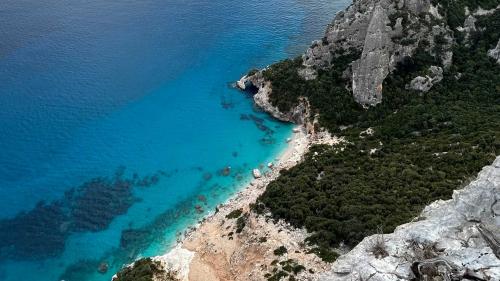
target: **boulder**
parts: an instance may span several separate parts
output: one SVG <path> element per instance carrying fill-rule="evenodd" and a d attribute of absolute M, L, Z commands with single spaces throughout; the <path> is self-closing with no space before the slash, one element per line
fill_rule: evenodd
<path fill-rule="evenodd" d="M 99 273 L 104 274 L 108 271 L 109 267 L 109 266 L 107 262 L 101 262 L 98 267 L 98 269 L 97 269 Z"/>
<path fill-rule="evenodd" d="M 418 91 L 425 92 L 429 91 L 436 83 L 440 82 L 443 78 L 443 70 L 441 67 L 435 66 L 431 66 L 429 69 L 429 74 L 424 77 L 422 76 L 418 76 L 413 79 L 407 87 L 407 88 Z"/>
<path fill-rule="evenodd" d="M 253 172 L 253 176 L 255 179 L 263 177 L 262 176 L 262 175 L 259 169 L 253 169 L 252 174 Z"/>

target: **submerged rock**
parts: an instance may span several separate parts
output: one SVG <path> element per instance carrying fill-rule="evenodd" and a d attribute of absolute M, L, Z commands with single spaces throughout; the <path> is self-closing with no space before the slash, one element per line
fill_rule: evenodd
<path fill-rule="evenodd" d="M 98 267 L 97 271 L 102 274 L 106 273 L 108 271 L 109 267 L 108 263 L 106 262 L 101 262 Z"/>
<path fill-rule="evenodd" d="M 229 176 L 231 172 L 231 167 L 229 166 L 225 167 L 221 170 L 221 175 L 224 176 Z"/>
<path fill-rule="evenodd" d="M 257 179 L 258 178 L 262 177 L 262 175 L 259 169 L 253 169 L 252 174 L 253 172 L 253 177 Z"/>
<path fill-rule="evenodd" d="M 204 211 L 201 205 L 196 205 L 195 207 L 195 211 L 199 214 L 203 213 Z"/>

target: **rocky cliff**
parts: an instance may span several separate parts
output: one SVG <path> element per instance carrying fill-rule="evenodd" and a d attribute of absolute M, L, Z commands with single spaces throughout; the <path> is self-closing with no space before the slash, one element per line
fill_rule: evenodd
<path fill-rule="evenodd" d="M 498 2 L 489 2 L 489 9 L 484 9 L 475 1 L 387 0 L 356 0 L 344 11 L 339 13 L 328 27 L 323 38 L 314 42 L 301 58 L 297 73 L 305 81 L 320 80 L 331 69 L 340 65 L 346 88 L 350 91 L 355 101 L 366 109 L 382 103 L 384 95 L 384 81 L 409 61 L 424 64 L 423 70 L 398 73 L 400 80 L 406 81 L 400 88 L 411 94 L 429 92 L 445 79 L 459 81 L 462 76 L 475 71 L 463 67 L 457 72 L 455 51 L 470 52 L 467 48 L 476 44 L 481 36 L 493 38 L 496 46 L 488 42 L 486 50 L 480 52 L 482 57 L 490 57 L 500 63 L 500 42 L 497 32 L 485 27 L 484 20 L 488 15 L 498 14 Z M 454 191 L 452 199 L 447 201 L 439 200 L 427 206 L 418 217 L 410 223 L 399 226 L 393 233 L 368 236 L 348 253 L 337 259 L 330 271 L 319 276 L 319 280 L 493 280 L 500 280 L 500 196 L 500 157 L 490 166 L 485 167 L 475 180 L 464 188 Z M 271 103 L 269 96 L 273 94 L 273 84 L 265 78 L 262 71 L 242 78 L 239 83 L 240 87 L 255 86 L 258 90 L 254 98 L 257 105 L 282 120 L 304 123 L 304 112 L 315 112 L 314 99 L 310 99 L 313 109 L 304 110 L 304 102 L 284 113 Z M 354 55 L 355 59 L 346 64 L 344 58 L 346 54 Z M 289 83 L 292 87 L 301 83 L 294 81 Z M 420 132 L 412 131 L 416 138 L 420 136 Z M 282 89 L 282 97 L 288 93 Z M 460 135 L 447 132 L 452 136 Z M 487 91 L 496 91 L 491 87 Z"/>
<path fill-rule="evenodd" d="M 446 13 L 447 8 L 440 4 L 433 5 L 430 0 L 355 0 L 345 11 L 339 12 L 333 21 L 327 28 L 324 37 L 320 40 L 314 41 L 302 57 L 303 64 L 302 68 L 298 69 L 298 73 L 304 80 L 313 80 L 317 77 L 318 71 L 328 69 L 337 64 L 337 59 L 348 54 L 355 54 L 359 57 L 352 61 L 344 70 L 344 76 L 349 82 L 347 86 L 357 102 L 365 107 L 375 105 L 381 102 L 383 97 L 383 83 L 387 76 L 395 70 L 398 64 L 413 57 L 419 49 L 435 58 L 437 62 L 430 75 L 417 76 L 408 87 L 418 91 L 427 91 L 436 83 L 440 82 L 442 72 L 452 64 L 453 56 L 452 48 L 457 36 L 469 37 L 471 32 L 476 31 L 475 25 L 476 17 L 493 12 L 495 9 L 485 10 L 479 7 L 472 11 L 466 10 L 467 19 L 458 26 L 450 26 L 440 11 Z M 270 104 L 264 96 L 270 94 L 272 86 L 265 82 L 261 76 L 255 79 L 244 77 L 242 82 L 258 81 L 255 86 L 260 89 L 263 85 L 267 88 L 256 95 L 256 103 L 282 119 L 290 119 L 279 115 L 277 110 L 272 109 Z M 491 57 L 498 58 L 498 48 L 490 50 Z"/>
<path fill-rule="evenodd" d="M 334 263 L 331 271 L 323 275 L 318 279 L 326 281 L 361 280 L 384 281 L 409 280 L 500 280 L 500 156 L 492 165 L 483 168 L 476 179 L 463 189 L 455 191 L 451 200 L 444 201 L 440 200 L 428 205 L 414 221 L 400 226 L 392 234 L 374 235 L 366 238 L 347 254 L 342 256 Z"/>
<path fill-rule="evenodd" d="M 382 102 L 383 82 L 387 75 L 395 69 L 396 65 L 404 59 L 413 55 L 423 41 L 427 51 L 439 57 L 442 63 L 438 67 L 448 67 L 452 59 L 451 47 L 453 40 L 450 28 L 443 22 L 437 7 L 432 5 L 429 0 L 357 0 L 344 12 L 339 13 L 327 30 L 323 39 L 315 42 L 306 52 L 303 57 L 305 70 L 300 71 L 305 79 L 314 79 L 318 69 L 329 67 L 335 63 L 335 58 L 347 52 L 357 52 L 361 54 L 359 58 L 352 63 L 345 73 L 350 77 L 352 92 L 356 101 L 365 106 L 372 106 Z M 442 50 L 437 55 L 434 50 L 439 43 Z M 442 41 L 438 42 L 434 39 L 438 36 Z"/>
<path fill-rule="evenodd" d="M 270 82 L 265 80 L 261 71 L 259 71 L 254 74 L 242 77 L 237 83 L 237 87 L 243 90 L 256 90 L 253 97 L 254 101 L 257 106 L 277 119 L 286 122 L 292 122 L 296 124 L 305 124 L 309 115 L 309 107 L 306 99 L 301 100 L 297 106 L 286 112 L 282 112 L 270 102 L 269 97 L 272 91 L 272 87 Z"/>

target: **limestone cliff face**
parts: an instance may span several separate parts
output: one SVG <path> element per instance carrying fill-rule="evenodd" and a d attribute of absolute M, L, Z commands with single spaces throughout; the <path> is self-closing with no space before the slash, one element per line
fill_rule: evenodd
<path fill-rule="evenodd" d="M 439 12 L 439 6 L 433 6 L 430 0 L 354 0 L 352 4 L 343 11 L 338 13 L 333 21 L 328 26 L 322 39 L 314 41 L 302 56 L 303 66 L 297 73 L 304 79 L 309 80 L 316 79 L 318 70 L 330 68 L 336 64 L 336 59 L 347 54 L 355 54 L 360 56 L 344 70 L 344 76 L 351 82 L 347 86 L 351 91 L 356 101 L 365 107 L 373 106 L 381 102 L 383 98 L 383 82 L 388 75 L 395 70 L 398 64 L 409 57 L 414 56 L 418 48 L 423 48 L 424 51 L 437 59 L 437 65 L 432 66 L 435 71 L 431 71 L 431 76 L 417 76 L 408 87 L 413 90 L 426 92 L 442 79 L 442 72 L 452 64 L 453 56 L 452 48 L 455 43 L 454 34 L 462 33 L 466 40 L 470 37 L 471 32 L 476 31 L 475 23 L 477 16 L 492 14 L 500 5 L 496 9 L 486 10 L 479 8 L 475 11 L 466 10 L 467 17 L 462 25 L 452 30 Z M 272 85 L 263 79 L 261 72 L 257 72 L 253 77 L 243 77 L 239 84 L 246 82 L 254 83 L 257 88 L 266 87 L 256 95 L 255 100 L 258 105 L 279 119 L 289 121 L 294 121 L 291 115 L 298 114 L 296 110 L 286 113 L 280 113 L 278 109 L 273 107 L 269 101 L 269 96 L 272 91 Z M 500 41 L 497 47 L 489 51 L 488 55 L 500 62 Z"/>
<path fill-rule="evenodd" d="M 497 157 L 493 164 L 484 168 L 475 180 L 463 189 L 455 191 L 451 200 L 434 202 L 425 208 L 418 218 L 412 222 L 399 226 L 393 233 L 385 235 L 375 235 L 367 237 L 348 253 L 340 257 L 333 265 L 331 271 L 320 276 L 319 280 L 330 281 L 366 280 L 377 281 L 423 280 L 500 280 L 500 157 Z"/>
<path fill-rule="evenodd" d="M 372 13 L 367 30 L 361 58 L 353 63 L 352 68 L 352 89 L 356 100 L 362 104 L 376 104 L 382 101 L 382 85 L 383 81 L 389 72 L 388 68 L 390 60 L 390 51 L 393 45 L 389 35 L 391 29 L 385 25 L 389 21 L 386 10 L 378 3 Z"/>
<path fill-rule="evenodd" d="M 346 54 L 359 54 L 359 58 L 352 62 L 344 72 L 350 82 L 348 86 L 357 102 L 366 107 L 375 105 L 381 102 L 383 97 L 383 83 L 385 79 L 403 59 L 413 56 L 421 43 L 425 41 L 425 51 L 436 57 L 442 62 L 436 66 L 444 69 L 452 64 L 452 47 L 454 40 L 452 32 L 442 19 L 437 7 L 433 6 L 429 0 L 354 0 L 352 4 L 343 11 L 338 13 L 332 23 L 327 27 L 324 37 L 320 40 L 313 41 L 302 57 L 304 67 L 298 70 L 299 75 L 306 80 L 311 80 L 316 78 L 318 70 L 330 68 L 336 64 L 336 58 Z M 270 88 L 266 91 L 268 96 L 272 86 L 263 82 L 262 77 L 244 77 L 245 81 L 255 81 Z M 265 104 L 264 110 L 271 109 L 263 99 L 263 95 L 260 91 L 256 99 L 258 105 Z M 416 88 L 428 89 L 434 84 L 426 82 L 425 86 Z M 438 43 L 441 51 L 438 55 L 433 50 Z M 280 116 L 278 112 L 271 110 L 271 115 Z M 441 38 L 440 42 L 436 42 L 436 37 Z"/>
<path fill-rule="evenodd" d="M 442 22 L 437 8 L 431 5 L 429 0 L 356 0 L 344 12 L 340 12 L 326 30 L 324 38 L 313 43 L 303 56 L 304 68 L 299 72 L 305 80 L 316 79 L 316 70 L 330 67 L 335 64 L 335 58 L 343 54 L 355 52 L 361 54 L 360 58 L 352 63 L 350 69 L 346 70 L 352 83 L 352 92 L 356 101 L 365 106 L 372 106 L 382 102 L 383 93 L 382 82 L 402 59 L 413 55 L 422 40 L 431 42 L 427 49 L 430 53 L 435 44 L 434 36 L 443 36 L 446 42 L 443 47 L 443 52 L 440 58 L 442 62 L 442 67 L 450 66 L 452 57 L 451 47 L 453 40 L 450 29 Z"/>

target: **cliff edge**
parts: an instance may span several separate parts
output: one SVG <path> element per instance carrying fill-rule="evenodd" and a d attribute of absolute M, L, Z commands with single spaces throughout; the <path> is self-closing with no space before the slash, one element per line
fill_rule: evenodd
<path fill-rule="evenodd" d="M 428 205 L 414 221 L 400 226 L 392 234 L 378 234 L 367 237 L 347 254 L 340 257 L 333 265 L 331 271 L 321 275 L 319 279 L 325 281 L 361 280 L 384 281 L 421 280 L 500 280 L 500 156 L 491 165 L 484 167 L 476 179 L 464 188 L 454 192 L 452 199 L 444 201 L 440 200 Z"/>

